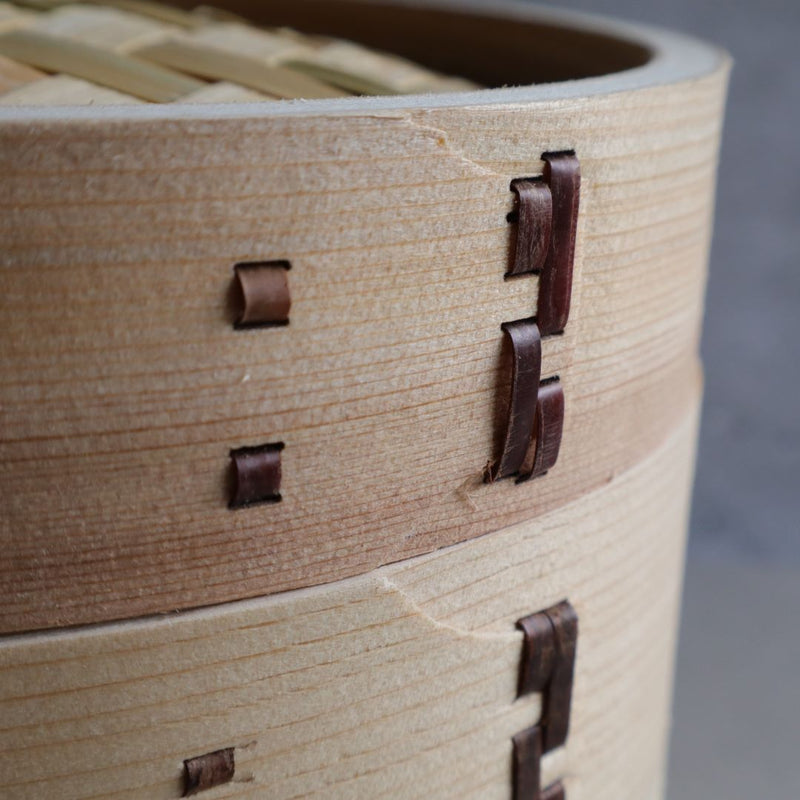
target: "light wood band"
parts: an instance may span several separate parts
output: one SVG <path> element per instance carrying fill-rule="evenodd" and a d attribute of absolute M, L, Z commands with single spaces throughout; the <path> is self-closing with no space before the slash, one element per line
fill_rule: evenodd
<path fill-rule="evenodd" d="M 70 631 L 12 636 L 0 641 L 0 770 L 5 800 L 76 799 L 153 800 L 179 797 L 182 760 L 219 749 L 235 747 L 235 781 L 208 793 L 209 798 L 286 800 L 299 797 L 329 800 L 388 797 L 398 800 L 509 800 L 511 773 L 511 736 L 539 719 L 539 695 L 515 700 L 522 642 L 514 620 L 568 597 L 581 619 L 568 744 L 544 758 L 544 781 L 563 776 L 570 800 L 655 800 L 661 796 L 685 525 L 695 439 L 695 404 L 659 449 L 643 463 L 577 501 L 539 518 L 445 550 L 339 583 L 211 609 Z"/>

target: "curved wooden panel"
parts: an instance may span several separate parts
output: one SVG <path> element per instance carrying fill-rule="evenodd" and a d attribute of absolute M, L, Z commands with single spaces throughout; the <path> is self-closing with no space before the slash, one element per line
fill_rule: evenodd
<path fill-rule="evenodd" d="M 36 110 L 0 112 L 0 175 L 3 181 L 0 338 L 0 632 L 79 624 L 195 607 L 338 580 L 545 514 L 604 484 L 658 446 L 691 404 L 719 132 L 728 65 L 715 51 L 666 36 L 653 64 L 612 79 L 469 94 L 428 105 L 412 99 L 327 101 L 230 108 Z M 496 451 L 495 399 L 509 378 L 499 366 L 501 322 L 535 315 L 537 278 L 508 281 L 510 180 L 543 172 L 542 153 L 567 149 L 580 153 L 582 181 L 570 323 L 563 334 L 543 343 L 543 376 L 559 374 L 567 404 L 559 462 L 537 482 L 483 484 L 483 469 Z M 233 330 L 230 309 L 230 272 L 237 262 L 291 261 L 292 311 L 289 326 Z M 228 509 L 229 452 L 282 441 L 280 502 Z"/>
<path fill-rule="evenodd" d="M 335 584 L 188 613 L 68 631 L 11 636 L 0 640 L 0 765 L 5 800 L 89 800 L 158 800 L 179 797 L 184 789 L 184 760 L 234 747 L 234 780 L 217 787 L 208 797 L 337 800 L 389 797 L 399 800 L 506 800 L 510 797 L 512 737 L 540 718 L 540 695 L 517 698 L 523 639 L 514 622 L 567 596 L 581 618 L 568 743 L 543 758 L 543 786 L 563 776 L 569 800 L 639 800 L 661 796 L 686 515 L 695 438 L 696 403 L 661 447 L 642 463 L 585 497 L 542 517 L 475 540 Z"/>

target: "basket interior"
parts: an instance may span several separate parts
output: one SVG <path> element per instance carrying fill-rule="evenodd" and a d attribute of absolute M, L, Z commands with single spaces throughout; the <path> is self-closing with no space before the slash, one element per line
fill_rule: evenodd
<path fill-rule="evenodd" d="M 558 81 L 601 75 L 638 66 L 651 58 L 648 49 L 624 39 L 582 29 L 452 10 L 345 0 L 341 2 L 287 2 L 224 0 L 225 7 L 167 5 L 146 0 L 18 0 L 0 3 L 0 105 L 112 105 L 146 103 L 270 102 L 285 99 L 315 99 L 362 95 L 399 95 L 465 91 L 486 87 Z"/>

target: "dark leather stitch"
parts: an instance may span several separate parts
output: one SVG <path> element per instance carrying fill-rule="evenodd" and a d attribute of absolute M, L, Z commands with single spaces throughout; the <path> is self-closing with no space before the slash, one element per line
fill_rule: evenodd
<path fill-rule="evenodd" d="M 516 276 L 540 271 L 544 264 L 550 244 L 552 221 L 552 198 L 550 188 L 540 179 L 517 179 L 511 182 L 511 189 L 517 194 L 518 207 L 514 217 L 518 222 L 514 264 L 507 276 Z"/>
<path fill-rule="evenodd" d="M 564 419 L 564 394 L 558 379 L 554 381 L 542 382 L 539 387 L 536 407 L 536 411 L 530 448 L 521 469 L 517 482 L 522 482 L 529 479 L 542 476 L 555 465 L 560 449 Z"/>
<path fill-rule="evenodd" d="M 540 722 L 513 737 L 513 783 L 515 800 L 564 800 L 565 792 L 563 782 L 559 781 L 541 790 L 541 755 L 565 744 L 568 734 L 578 628 L 577 614 L 569 602 L 564 601 L 555 606 L 520 619 L 517 624 L 524 634 L 518 693 L 519 697 L 534 692 L 542 692 L 542 708 Z"/>
<path fill-rule="evenodd" d="M 202 791 L 229 782 L 233 779 L 235 770 L 234 748 L 227 748 L 189 759 L 184 761 L 184 770 L 183 797 L 187 797 Z"/>
<path fill-rule="evenodd" d="M 489 477 L 490 481 L 511 476 L 517 473 L 522 465 L 529 447 L 530 439 L 535 420 L 537 399 L 541 368 L 541 343 L 538 328 L 533 318 L 504 323 L 501 327 L 510 340 L 512 347 L 512 378 L 507 427 L 501 456 L 493 467 Z"/>
<path fill-rule="evenodd" d="M 552 335 L 564 331 L 570 313 L 574 256 L 581 180 L 579 160 L 573 152 L 556 153 L 545 153 L 542 157 L 545 162 L 544 179 L 552 194 L 552 227 L 550 245 L 540 277 L 536 319 L 542 336 Z"/>
<path fill-rule="evenodd" d="M 288 324 L 291 301 L 288 279 L 289 262 L 284 261 L 241 263 L 234 266 L 235 279 L 239 293 L 239 313 L 234 325 L 237 329 Z"/>
<path fill-rule="evenodd" d="M 281 442 L 251 447 L 245 447 L 230 451 L 233 474 L 233 484 L 229 508 L 240 508 L 263 502 L 277 502 L 281 501 L 280 488 L 282 475 L 281 464 L 281 452 L 285 446 Z"/>

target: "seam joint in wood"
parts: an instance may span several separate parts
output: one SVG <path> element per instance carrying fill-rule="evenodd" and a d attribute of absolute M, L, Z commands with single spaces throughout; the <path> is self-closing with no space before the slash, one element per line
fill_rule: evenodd
<path fill-rule="evenodd" d="M 511 383 L 506 429 L 501 452 L 486 471 L 487 483 L 514 476 L 519 483 L 545 474 L 554 466 L 559 455 L 564 419 L 564 393 L 556 377 L 540 383 L 542 363 L 541 338 L 563 333 L 569 316 L 580 187 L 580 165 L 574 151 L 542 154 L 545 166 L 542 178 L 523 178 L 511 180 L 511 189 L 517 197 L 516 210 L 507 216 L 516 226 L 513 263 L 506 277 L 539 274 L 537 314 L 533 318 L 504 323 L 501 327 L 511 344 L 512 354 Z"/>

